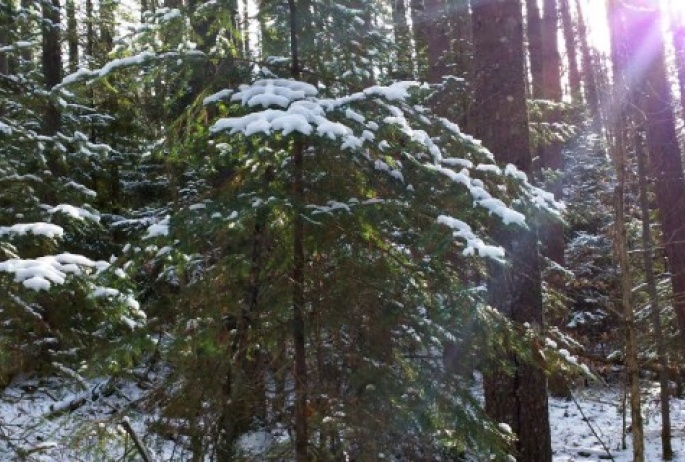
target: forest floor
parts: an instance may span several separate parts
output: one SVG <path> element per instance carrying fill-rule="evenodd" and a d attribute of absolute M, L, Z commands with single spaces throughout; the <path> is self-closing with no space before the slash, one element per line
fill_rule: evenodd
<path fill-rule="evenodd" d="M 129 406 L 134 405 L 144 391 L 131 383 L 116 389 L 112 394 L 108 393 L 104 382 L 88 383 L 89 389 L 76 393 L 67 391 L 57 394 L 54 382 L 24 381 L 13 385 L 0 392 L 0 460 L 57 461 L 81 461 L 124 460 L 124 454 L 135 457 L 136 451 L 128 435 L 118 425 L 126 415 L 130 416 L 134 428 L 142 437 L 147 422 L 154 420 L 154 416 L 142 412 L 131 412 Z M 622 394 L 619 386 L 605 386 L 592 382 L 589 387 L 574 390 L 575 401 L 550 398 L 550 416 L 554 454 L 554 462 L 570 462 L 612 460 L 623 462 L 632 460 L 631 433 L 627 437 L 627 449 L 621 450 L 623 421 L 622 412 Z M 643 386 L 643 411 L 646 427 L 646 461 L 661 461 L 659 389 L 657 383 L 645 382 Z M 685 461 L 685 399 L 673 399 L 671 403 L 672 439 L 676 461 Z M 155 442 L 145 439 L 158 461 L 187 461 L 189 454 L 177 444 L 167 439 L 159 439 Z M 598 438 L 600 438 L 613 457 L 609 457 Z"/>
<path fill-rule="evenodd" d="M 622 409 L 623 395 L 619 386 L 605 386 L 592 382 L 589 387 L 575 390 L 574 395 L 577 401 L 550 398 L 550 417 L 554 455 L 553 462 L 571 462 L 612 460 L 623 462 L 632 461 L 632 434 L 628 433 L 626 438 L 627 448 L 622 450 L 623 418 Z M 643 382 L 643 414 L 645 425 L 645 461 L 661 461 L 661 417 L 658 382 Z M 685 461 L 685 399 L 671 398 L 672 443 L 675 461 Z M 608 455 L 597 437 L 601 439 L 613 458 Z M 630 428 L 630 410 L 628 409 L 626 426 Z"/>

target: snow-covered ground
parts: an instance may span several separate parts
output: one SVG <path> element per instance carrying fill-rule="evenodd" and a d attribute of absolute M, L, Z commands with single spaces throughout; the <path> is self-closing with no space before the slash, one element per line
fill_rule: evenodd
<path fill-rule="evenodd" d="M 143 436 L 145 424 L 153 418 L 141 411 L 132 411 L 142 391 L 132 383 L 109 390 L 104 382 L 92 382 L 88 391 L 55 393 L 55 382 L 26 381 L 12 385 L 0 393 L 0 460 L 61 461 L 74 461 L 115 460 L 127 454 L 132 457 L 136 451 L 130 438 L 118 424 L 126 417 L 130 416 L 135 432 Z M 570 462 L 611 460 L 591 428 L 596 432 L 617 462 L 632 461 L 632 434 L 627 435 L 627 449 L 621 449 L 622 431 L 622 394 L 619 386 L 609 387 L 594 383 L 588 388 L 575 390 L 576 401 L 550 398 L 550 416 L 554 454 L 554 462 Z M 661 461 L 661 424 L 658 385 L 645 382 L 643 388 L 643 411 L 646 427 L 646 461 Z M 685 399 L 671 399 L 672 441 L 676 461 L 685 461 Z M 146 442 L 156 461 L 180 461 L 189 459 L 189 455 L 175 442 L 162 438 L 153 441 L 146 437 Z M 82 398 L 88 404 L 80 405 Z M 626 425 L 630 425 L 629 414 Z M 26 458 L 20 460 L 19 453 Z"/>
<path fill-rule="evenodd" d="M 632 461 L 632 434 L 628 433 L 626 440 L 628 449 L 622 450 L 622 394 L 619 387 L 604 387 L 599 384 L 591 384 L 590 388 L 575 390 L 576 402 L 550 398 L 550 418 L 555 462 L 590 461 L 611 460 L 590 427 L 591 425 L 610 451 L 614 461 Z M 661 461 L 661 423 L 659 389 L 657 384 L 643 383 L 643 413 L 645 424 L 645 461 Z M 685 400 L 672 398 L 671 406 L 672 444 L 675 455 L 673 460 L 685 462 Z M 630 427 L 630 412 L 629 407 L 626 426 Z M 587 418 L 585 422 L 579 406 Z"/>

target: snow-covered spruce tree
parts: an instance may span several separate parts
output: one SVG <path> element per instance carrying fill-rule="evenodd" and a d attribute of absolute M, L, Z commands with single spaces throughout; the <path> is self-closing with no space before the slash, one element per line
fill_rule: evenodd
<path fill-rule="evenodd" d="M 437 118 L 421 105 L 425 90 L 408 83 L 372 84 L 387 79 L 379 64 L 389 55 L 372 2 L 302 3 L 300 27 L 320 30 L 303 49 L 302 78 L 289 79 L 292 60 L 279 22 L 263 21 L 262 29 L 276 35 L 258 73 L 240 65 L 230 23 L 208 21 L 208 31 L 227 30 L 211 48 L 195 47 L 194 17 L 172 8 L 146 14 L 147 22 L 116 41 L 115 59 L 98 70 L 82 70 L 67 78 L 65 85 L 98 81 L 117 85 L 125 74 L 135 82 L 129 89 L 159 112 L 133 111 L 141 120 L 158 121 L 150 131 L 151 150 L 169 161 L 168 187 L 174 200 L 146 213 L 158 218 L 138 242 L 126 247 L 126 269 L 142 283 L 150 324 L 161 337 L 157 354 L 169 373 L 150 396 L 150 404 L 161 407 L 158 431 L 177 433 L 186 456 L 227 458 L 247 448 L 243 436 L 261 429 L 270 441 L 258 458 L 278 457 L 293 448 L 284 434 L 294 429 L 293 359 L 298 353 L 292 336 L 296 221 L 303 220 L 300 298 L 306 378 L 298 384 L 308 397 L 302 410 L 307 418 L 306 451 L 312 454 L 373 459 L 382 454 L 426 460 L 445 453 L 504 451 L 506 435 L 487 421 L 461 375 L 472 367 L 453 358 L 472 361 L 498 348 L 519 348 L 528 359 L 535 339 L 523 326 L 510 326 L 482 303 L 478 289 L 467 285 L 464 269 L 468 260 L 504 259 L 503 251 L 486 237 L 493 221 L 525 227 L 524 213 L 549 207 L 551 198 L 529 184 L 516 168 L 496 165 L 491 154 L 449 121 Z M 199 80 L 192 67 L 199 58 L 217 66 Z M 301 153 L 301 190 L 294 190 L 294 156 Z M 359 41 L 371 30 L 378 46 L 364 47 Z M 290 13 L 279 4 L 269 13 L 287 21 Z M 118 222 L 140 227 L 144 219 Z M 192 14 L 206 14 L 204 6 Z"/>
<path fill-rule="evenodd" d="M 212 106 L 220 95 L 229 100 L 218 104 L 229 115 L 210 126 L 214 142 L 200 125 L 197 135 L 206 139 L 206 148 L 186 154 L 196 165 L 195 172 L 212 177 L 213 171 L 230 172 L 217 187 L 206 184 L 180 202 L 172 216 L 150 230 L 149 241 L 156 243 L 153 261 L 169 260 L 164 275 L 184 279 L 181 303 L 174 312 L 174 340 L 164 357 L 174 365 L 175 393 L 169 393 L 168 417 L 185 417 L 196 435 L 194 450 L 215 450 L 222 438 L 230 438 L 228 451 L 243 432 L 261 426 L 271 431 L 290 426 L 289 396 L 291 344 L 287 331 L 292 319 L 292 221 L 296 209 L 306 222 L 304 235 L 307 360 L 310 372 L 307 384 L 313 434 L 321 435 L 318 451 L 371 455 L 397 446 L 395 436 L 403 432 L 408 457 L 417 450 L 437 451 L 443 439 L 460 448 L 478 447 L 492 430 L 473 421 L 481 416 L 464 382 L 444 371 L 442 353 L 446 344 L 455 344 L 464 358 L 477 356 L 495 317 L 462 282 L 460 263 L 469 257 L 503 259 L 501 248 L 487 244 L 485 230 L 494 218 L 515 227 L 524 225 L 523 215 L 504 205 L 516 199 L 520 208 L 545 207 L 550 198 L 528 184 L 513 167 L 497 167 L 490 153 L 451 124 L 410 103 L 410 84 L 375 86 L 336 98 L 320 98 L 314 85 L 271 77 L 207 99 Z M 292 152 L 297 139 L 304 147 L 304 202 L 296 205 L 292 191 Z M 203 439 L 210 428 L 216 436 L 212 442 Z M 455 237 L 461 253 L 450 246 Z M 437 429 L 450 430 L 438 437 Z M 405 395 L 403 405 L 394 399 Z"/>
<path fill-rule="evenodd" d="M 107 283 L 114 271 L 108 262 L 113 250 L 107 229 L 100 224 L 100 213 L 92 206 L 96 195 L 91 174 L 101 169 L 102 161 L 110 150 L 108 146 L 91 142 L 84 132 L 93 114 L 70 92 L 45 88 L 44 79 L 31 60 L 33 53 L 25 52 L 36 48 L 33 36 L 21 37 L 21 32 L 37 30 L 30 24 L 36 19 L 35 11 L 22 9 L 19 13 L 28 24 L 16 31 L 12 42 L 2 49 L 15 65 L 0 77 L 0 137 L 1 141 L 0 154 L 0 280 L 2 321 L 0 338 L 3 353 L 0 371 L 5 382 L 18 372 L 58 370 L 74 376 L 73 369 L 100 363 L 89 360 L 104 347 L 113 347 L 112 340 L 121 340 L 141 323 L 143 314 L 125 289 L 126 282 L 115 277 Z M 54 107 L 56 116 L 50 129 L 46 128 L 44 114 L 48 103 Z M 122 348 L 121 357 L 129 356 L 130 349 Z"/>

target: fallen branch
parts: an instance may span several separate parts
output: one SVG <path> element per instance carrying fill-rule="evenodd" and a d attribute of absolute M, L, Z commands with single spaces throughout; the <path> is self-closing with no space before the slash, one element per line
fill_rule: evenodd
<path fill-rule="evenodd" d="M 582 418 L 587 424 L 591 431 L 602 447 L 610 459 L 615 462 L 615 460 L 609 449 L 601 438 L 596 431 L 585 414 L 583 410 L 572 391 L 570 391 L 570 395 L 576 406 L 581 414 Z"/>
<path fill-rule="evenodd" d="M 134 443 L 144 462 L 153 462 L 153 460 L 144 444 L 143 443 L 135 432 L 130 423 L 128 417 L 124 417 L 121 422 L 121 425 L 124 429 L 131 437 Z"/>

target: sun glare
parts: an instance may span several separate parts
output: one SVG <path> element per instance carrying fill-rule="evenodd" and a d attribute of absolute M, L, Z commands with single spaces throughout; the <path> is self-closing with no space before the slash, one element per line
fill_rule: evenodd
<path fill-rule="evenodd" d="M 589 41 L 598 49 L 604 52 L 608 52 L 610 48 L 610 43 L 609 32 L 607 22 L 607 0 L 581 0 L 584 17 L 587 23 L 589 31 Z M 641 0 L 645 5 L 660 5 L 664 15 L 664 19 L 669 23 L 685 26 L 685 0 Z"/>

